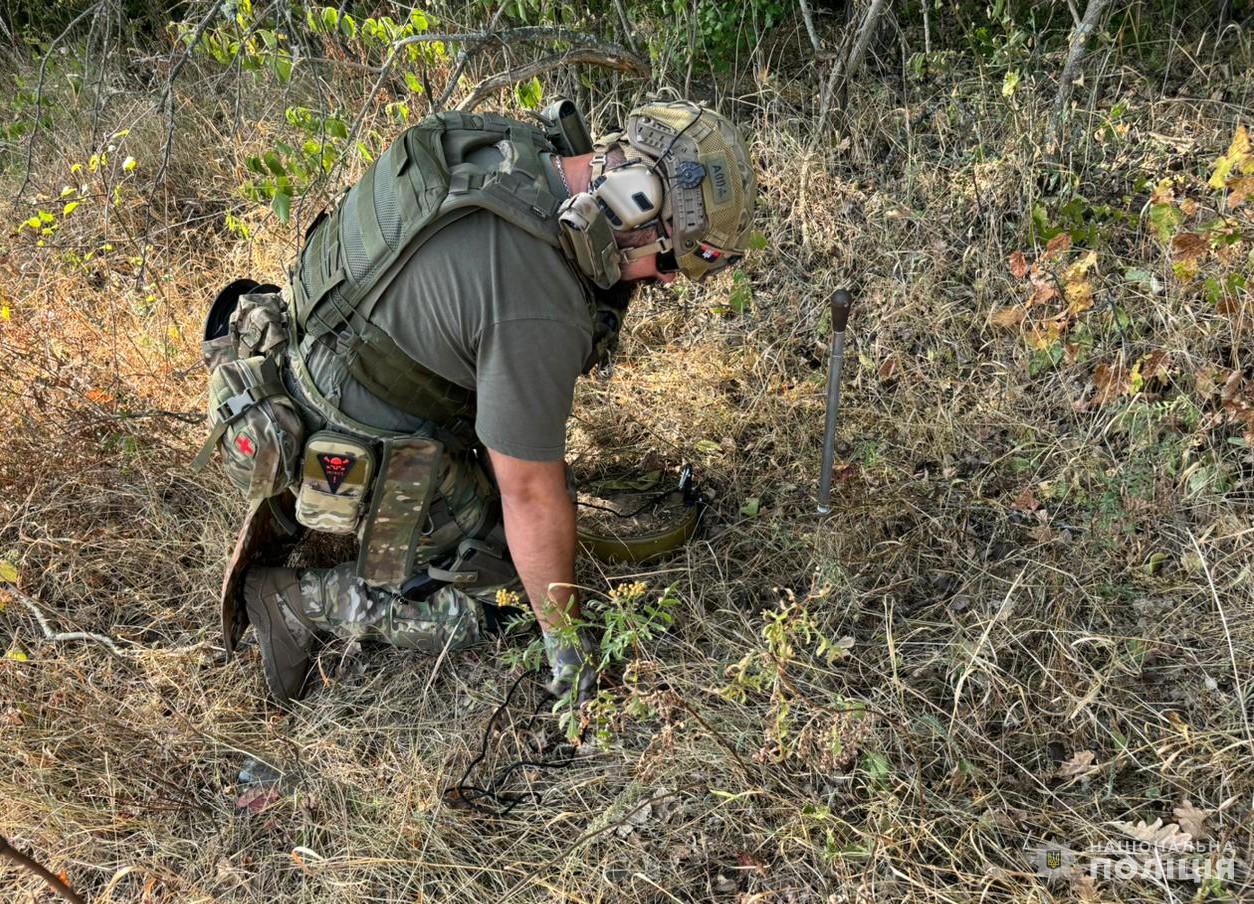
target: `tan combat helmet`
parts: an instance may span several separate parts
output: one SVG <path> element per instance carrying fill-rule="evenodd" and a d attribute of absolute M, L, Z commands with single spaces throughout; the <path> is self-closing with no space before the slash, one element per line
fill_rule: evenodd
<path fill-rule="evenodd" d="M 737 262 L 745 252 L 755 202 L 756 180 L 745 140 L 727 117 L 695 103 L 654 101 L 631 110 L 624 131 L 605 138 L 605 143 L 618 142 L 629 159 L 642 159 L 653 164 L 662 176 L 666 190 L 661 219 L 671 233 L 660 249 L 658 268 L 662 270 L 679 270 L 694 281 Z M 673 255 L 673 266 L 667 266 L 666 256 Z"/>

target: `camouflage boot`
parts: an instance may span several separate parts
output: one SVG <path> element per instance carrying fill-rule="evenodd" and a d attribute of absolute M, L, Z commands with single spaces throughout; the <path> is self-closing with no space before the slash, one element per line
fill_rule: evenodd
<path fill-rule="evenodd" d="M 464 648 L 478 642 L 484 635 L 484 607 L 479 601 L 451 586 L 442 587 L 426 599 L 414 601 L 392 592 L 369 586 L 356 575 L 354 563 L 346 563 L 331 569 L 305 569 L 298 572 L 304 619 L 341 638 L 362 640 L 377 639 L 401 648 L 418 650 L 432 654 Z"/>
<path fill-rule="evenodd" d="M 244 579 L 243 596 L 248 615 L 254 629 L 262 656 L 265 679 L 271 694 L 280 705 L 287 706 L 302 695 L 310 664 L 310 655 L 316 640 L 316 626 L 302 614 L 302 594 L 295 569 L 255 567 L 248 570 Z"/>

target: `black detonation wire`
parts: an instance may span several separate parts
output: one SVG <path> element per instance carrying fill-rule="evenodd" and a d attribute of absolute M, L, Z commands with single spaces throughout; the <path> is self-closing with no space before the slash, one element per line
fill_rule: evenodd
<path fill-rule="evenodd" d="M 526 802 L 539 802 L 541 792 L 530 791 L 522 793 L 500 791 L 501 786 L 516 771 L 523 768 L 555 769 L 568 767 L 578 761 L 578 757 L 545 761 L 517 760 L 496 773 L 485 788 L 467 783 L 472 771 L 485 760 L 496 720 L 510 707 L 514 695 L 524 678 L 540 674 L 540 668 L 521 673 L 514 681 L 503 702 L 495 711 L 489 720 L 483 736 L 479 753 L 468 765 L 460 781 L 445 790 L 444 797 L 488 815 L 504 817 L 520 804 Z M 530 731 L 544 704 L 555 695 L 546 690 L 523 730 Z M 491 809 L 478 802 L 483 798 L 490 798 L 497 806 Z"/>

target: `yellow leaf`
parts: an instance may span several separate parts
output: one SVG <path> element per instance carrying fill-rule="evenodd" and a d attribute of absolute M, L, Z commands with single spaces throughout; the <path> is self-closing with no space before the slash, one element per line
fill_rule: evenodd
<path fill-rule="evenodd" d="M 137 168 L 137 160 L 132 156 L 127 156 L 124 161 L 122 167 L 124 171 L 129 172 Z"/>
<path fill-rule="evenodd" d="M 6 560 L 0 560 L 0 583 L 8 583 L 15 584 L 18 580 L 19 575 L 16 567 L 13 563 Z"/>
<path fill-rule="evenodd" d="M 77 201 L 66 202 L 63 208 L 63 216 L 67 216 L 73 212 L 81 202 Z"/>
<path fill-rule="evenodd" d="M 11 312 L 8 305 L 2 305 L 0 308 L 0 320 L 7 321 L 11 320 Z"/>
<path fill-rule="evenodd" d="M 1251 155 L 1251 145 L 1249 135 L 1244 125 L 1237 129 L 1227 153 L 1219 157 L 1216 161 L 1214 170 L 1208 184 L 1211 188 L 1218 189 L 1224 188 L 1230 174 L 1235 170 L 1245 173 L 1254 170 L 1254 159 Z"/>
<path fill-rule="evenodd" d="M 12 661 L 25 662 L 29 660 L 28 656 L 24 651 L 19 648 L 14 648 L 6 653 L 5 658 Z"/>

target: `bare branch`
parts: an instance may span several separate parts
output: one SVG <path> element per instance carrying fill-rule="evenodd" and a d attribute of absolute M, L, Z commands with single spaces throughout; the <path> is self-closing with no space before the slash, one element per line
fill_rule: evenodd
<path fill-rule="evenodd" d="M 86 632 L 58 632 L 53 629 L 39 606 L 34 600 L 22 593 L 12 586 L 4 586 L 3 591 L 33 614 L 47 639 L 55 642 L 83 640 L 98 643 L 107 648 L 111 653 L 119 658 L 125 658 L 123 653 L 112 639 L 103 635 Z"/>
<path fill-rule="evenodd" d="M 439 112 L 443 110 L 455 91 L 458 83 L 472 54 L 478 48 L 471 46 L 465 46 L 459 53 L 457 60 L 440 97 L 433 105 L 433 112 Z M 489 34 L 494 31 L 497 23 L 507 4 L 502 0 L 488 25 L 486 30 Z"/>
<path fill-rule="evenodd" d="M 564 65 L 579 64 L 596 65 L 645 77 L 649 74 L 649 66 L 645 61 L 623 48 L 607 44 L 597 44 L 578 47 L 542 58 L 490 77 L 481 82 L 461 104 L 458 109 L 470 111 L 489 94 Z"/>
<path fill-rule="evenodd" d="M 23 179 L 14 197 L 15 206 L 19 203 L 30 183 L 35 141 L 39 135 L 43 96 L 48 62 L 59 45 L 82 20 L 97 11 L 100 4 L 96 3 L 89 6 L 71 21 L 60 34 L 50 43 L 46 52 L 41 60 L 37 80 L 31 133 L 28 141 Z"/>
<path fill-rule="evenodd" d="M 625 0 L 615 0 L 615 7 L 618 14 L 625 39 L 629 48 L 634 52 L 638 52 L 638 48 L 633 35 L 633 31 L 624 1 Z"/>
<path fill-rule="evenodd" d="M 55 891 L 72 904 L 85 904 L 85 899 L 80 896 L 61 879 L 32 858 L 13 847 L 6 837 L 0 835 L 0 856 L 20 867 L 30 871 L 43 880 Z"/>
<path fill-rule="evenodd" d="M 813 13 L 807 0 L 798 0 L 806 30 L 815 53 L 817 57 L 822 51 L 821 43 L 816 30 L 814 22 Z"/>

